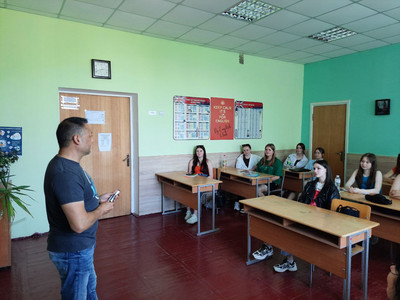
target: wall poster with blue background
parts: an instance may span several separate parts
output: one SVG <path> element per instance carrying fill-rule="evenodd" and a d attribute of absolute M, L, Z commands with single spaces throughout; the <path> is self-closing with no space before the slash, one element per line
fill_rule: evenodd
<path fill-rule="evenodd" d="M 0 126 L 0 151 L 5 152 L 10 152 L 17 151 L 17 155 L 22 155 L 22 127 L 8 127 Z"/>

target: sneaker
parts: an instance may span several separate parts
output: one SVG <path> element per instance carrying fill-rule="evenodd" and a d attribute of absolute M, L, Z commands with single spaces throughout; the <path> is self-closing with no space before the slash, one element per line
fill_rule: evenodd
<path fill-rule="evenodd" d="M 197 221 L 197 216 L 194 214 L 192 214 L 190 218 L 186 221 L 188 224 L 193 224 L 197 223 L 198 219 Z"/>
<path fill-rule="evenodd" d="M 234 206 L 234 210 L 239 211 L 240 209 L 240 207 L 239 202 L 235 202 Z"/>
<path fill-rule="evenodd" d="M 272 246 L 271 246 L 264 244 L 263 244 L 261 248 L 257 250 L 252 254 L 255 259 L 259 260 L 263 260 L 272 256 L 273 254 L 273 250 Z"/>
<path fill-rule="evenodd" d="M 281 263 L 283 264 L 278 264 L 273 267 L 276 272 L 280 272 L 281 273 L 287 271 L 297 271 L 297 266 L 294 260 L 292 263 L 291 263 L 286 260 L 288 259 L 286 259 Z"/>
<path fill-rule="evenodd" d="M 245 214 L 245 211 L 243 207 L 241 210 L 240 208 L 240 213 Z"/>
<path fill-rule="evenodd" d="M 185 218 L 183 219 L 188 220 L 192 215 L 192 214 L 190 210 L 189 209 L 186 213 Z"/>

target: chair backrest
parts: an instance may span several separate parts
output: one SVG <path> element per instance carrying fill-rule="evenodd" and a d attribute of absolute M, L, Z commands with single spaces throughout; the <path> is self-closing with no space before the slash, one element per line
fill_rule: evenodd
<path fill-rule="evenodd" d="M 332 211 L 336 211 L 337 207 L 341 204 L 343 206 L 348 206 L 353 207 L 359 210 L 360 214 L 360 218 L 370 220 L 371 212 L 371 207 L 368 205 L 340 199 L 333 199 L 331 205 L 331 209 Z"/>

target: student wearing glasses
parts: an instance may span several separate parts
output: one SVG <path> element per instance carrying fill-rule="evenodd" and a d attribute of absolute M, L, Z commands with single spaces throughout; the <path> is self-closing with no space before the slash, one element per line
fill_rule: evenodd
<path fill-rule="evenodd" d="M 309 160 L 307 164 L 306 164 L 304 168 L 308 170 L 313 170 L 313 166 L 316 161 L 324 159 L 324 155 L 325 151 L 322 147 L 317 147 L 314 152 L 314 160 Z"/>
<path fill-rule="evenodd" d="M 213 169 L 211 161 L 207 159 L 206 154 L 206 148 L 202 145 L 197 145 L 195 149 L 195 153 L 193 154 L 193 158 L 189 161 L 188 166 L 188 173 L 193 174 L 201 174 L 206 177 L 213 177 Z M 187 211 L 185 217 L 185 219 L 188 224 L 194 224 L 198 222 L 197 214 L 197 210 L 194 210 L 192 214 L 190 207 L 187 207 Z"/>
<path fill-rule="evenodd" d="M 243 144 L 242 147 L 242 154 L 237 158 L 236 163 L 236 167 L 237 169 L 250 170 L 255 170 L 257 164 L 261 158 L 260 156 L 251 153 L 251 145 L 249 144 Z M 239 211 L 240 209 L 239 202 L 235 202 L 234 209 L 235 210 Z"/>

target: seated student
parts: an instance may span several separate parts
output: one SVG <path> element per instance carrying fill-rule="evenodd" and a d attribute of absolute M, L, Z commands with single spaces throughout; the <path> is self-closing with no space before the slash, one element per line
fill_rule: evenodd
<path fill-rule="evenodd" d="M 361 156 L 359 168 L 355 170 L 347 182 L 346 181 L 345 187 L 350 193 L 367 194 L 377 194 L 381 193 L 382 183 L 382 173 L 377 169 L 376 156 L 371 153 L 367 153 Z M 357 187 L 351 186 L 356 182 Z"/>
<path fill-rule="evenodd" d="M 307 183 L 298 201 L 306 204 L 323 208 L 330 209 L 332 200 L 336 198 L 340 198 L 339 192 L 333 182 L 331 170 L 329 164 L 324 160 L 319 160 L 314 163 L 313 168 L 316 179 Z M 297 266 L 292 255 L 286 252 L 282 251 L 283 254 L 287 256 L 283 262 L 274 266 L 274 270 L 277 272 L 293 271 L 297 271 Z M 273 248 L 265 242 L 261 248 L 253 253 L 253 256 L 257 259 L 265 259 L 273 254 Z"/>
<path fill-rule="evenodd" d="M 305 154 L 305 145 L 302 143 L 298 143 L 296 147 L 296 153 L 290 154 L 285 161 L 283 165 L 285 169 L 296 168 L 301 168 L 305 166 L 307 164 L 308 160 Z"/>
<path fill-rule="evenodd" d="M 325 151 L 322 147 L 317 147 L 314 152 L 314 155 L 315 159 L 313 160 L 309 160 L 307 164 L 306 164 L 304 168 L 310 170 L 314 169 L 313 168 L 314 162 L 320 160 L 324 159 L 324 155 Z"/>
<path fill-rule="evenodd" d="M 393 168 L 383 175 L 383 179 L 384 181 L 392 183 L 396 177 L 396 176 L 400 174 L 400 154 L 398 154 L 396 166 L 393 167 Z"/>
<path fill-rule="evenodd" d="M 270 189 L 273 190 L 277 188 L 281 182 L 281 178 L 283 175 L 283 168 L 282 161 L 276 158 L 275 152 L 275 148 L 274 144 L 270 143 L 265 146 L 265 153 L 263 158 L 258 162 L 255 170 L 258 172 L 267 174 L 274 175 L 270 180 L 271 181 L 270 185 Z M 265 183 L 261 185 L 259 185 L 258 194 L 259 197 L 266 196 L 263 194 L 268 192 L 268 187 Z"/>
<path fill-rule="evenodd" d="M 257 155 L 251 153 L 251 145 L 249 144 L 243 144 L 242 147 L 242 151 L 243 153 L 237 158 L 236 163 L 236 168 L 239 169 L 249 170 L 253 170 L 255 169 L 257 164 L 261 158 Z M 239 202 L 235 202 L 234 209 L 239 211 L 240 209 Z"/>
<path fill-rule="evenodd" d="M 188 162 L 188 173 L 197 174 L 201 173 L 207 175 L 207 177 L 213 177 L 213 169 L 211 161 L 207 159 L 205 147 L 202 145 L 196 145 L 195 152 L 192 159 Z M 185 217 L 186 222 L 189 224 L 193 224 L 197 223 L 197 209 L 192 214 L 190 207 L 187 207 L 187 211 Z"/>
<path fill-rule="evenodd" d="M 389 196 L 393 198 L 400 199 L 400 175 L 397 175 L 391 187 L 389 194 Z"/>
<path fill-rule="evenodd" d="M 400 255 L 398 255 L 396 263 L 390 266 L 390 271 L 387 276 L 387 290 L 386 288 L 387 298 L 390 300 L 396 300 L 400 299 L 400 283 L 399 279 L 400 261 Z"/>

